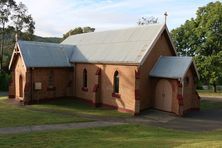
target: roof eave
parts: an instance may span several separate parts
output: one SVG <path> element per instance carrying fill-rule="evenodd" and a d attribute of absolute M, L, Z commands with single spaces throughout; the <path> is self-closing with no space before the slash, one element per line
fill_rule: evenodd
<path fill-rule="evenodd" d="M 139 68 L 142 64 L 143 66 L 143 64 L 150 53 L 152 49 L 152 47 L 153 49 L 161 35 L 165 29 L 166 26 L 164 24 L 161 29 L 160 30 L 160 31 L 157 35 L 153 40 L 151 43 L 151 44 L 148 48 L 146 54 L 145 52 L 144 57 L 143 55 L 140 61 Z"/>
<path fill-rule="evenodd" d="M 29 66 L 26 68 L 72 68 L 74 66 Z"/>
<path fill-rule="evenodd" d="M 106 61 L 103 62 L 99 61 L 87 61 L 89 62 L 81 61 L 71 61 L 71 63 L 76 64 L 106 64 L 121 65 L 133 65 L 137 66 L 141 64 L 140 63 L 132 62 L 120 62 Z"/>
<path fill-rule="evenodd" d="M 161 78 L 174 79 L 179 79 L 183 77 L 173 77 L 161 76 L 149 75 L 151 77 L 157 78 Z"/>
<path fill-rule="evenodd" d="M 195 72 L 198 78 L 199 81 L 200 77 L 200 76 L 197 70 L 197 68 L 194 61 L 193 60 L 192 58 L 191 61 L 184 74 L 182 78 L 184 79 L 188 71 L 192 64 L 193 64 Z"/>
<path fill-rule="evenodd" d="M 27 65 L 25 63 L 21 50 L 18 42 L 16 42 L 15 45 L 14 50 L 12 56 L 10 60 L 9 67 L 8 67 L 10 71 L 11 69 L 12 64 L 15 54 L 15 49 L 18 48 L 22 61 L 25 67 L 25 71 L 27 69 Z"/>
<path fill-rule="evenodd" d="M 8 69 L 11 70 L 12 62 L 14 58 L 15 54 L 15 53 L 16 43 L 15 46 L 9 63 Z"/>
<path fill-rule="evenodd" d="M 177 55 L 177 53 L 176 48 L 174 44 L 169 31 L 167 26 L 165 24 L 166 27 L 165 28 L 168 36 L 171 44 L 175 53 L 176 57 Z"/>
<path fill-rule="evenodd" d="M 151 51 L 154 47 L 164 31 L 166 30 L 168 37 L 173 48 L 173 50 L 176 56 L 177 54 L 176 49 L 170 36 L 170 34 L 166 25 L 165 23 L 160 30 L 160 31 L 154 39 L 151 44 L 148 48 L 148 49 L 144 56 L 143 55 L 140 61 L 139 68 L 142 64 L 143 66 L 143 64 L 150 53 Z"/>

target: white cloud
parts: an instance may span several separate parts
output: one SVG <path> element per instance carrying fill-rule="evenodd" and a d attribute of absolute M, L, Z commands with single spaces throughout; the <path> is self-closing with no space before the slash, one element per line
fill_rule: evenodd
<path fill-rule="evenodd" d="M 78 26 L 91 26 L 96 28 L 96 31 L 118 28 L 128 27 L 131 26 L 135 26 L 138 19 L 143 16 L 153 16 L 158 17 L 160 22 L 163 22 L 164 18 L 163 13 L 168 10 L 169 15 L 167 23 L 168 23 L 170 29 L 177 27 L 181 24 L 186 20 L 190 18 L 195 16 L 195 11 L 199 6 L 207 4 L 210 1 L 206 0 L 187 1 L 183 0 L 142 0 L 138 1 L 132 0 L 22 0 L 25 5 L 26 4 L 36 23 L 36 27 L 35 34 L 43 36 L 60 36 L 68 30 Z M 21 1 L 21 0 L 15 0 L 17 1 Z"/>

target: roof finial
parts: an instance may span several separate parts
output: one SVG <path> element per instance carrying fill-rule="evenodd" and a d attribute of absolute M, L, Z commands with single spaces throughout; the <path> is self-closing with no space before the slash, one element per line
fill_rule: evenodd
<path fill-rule="evenodd" d="M 18 39 L 18 34 L 16 32 L 15 36 L 15 40 L 17 43 Z"/>
<path fill-rule="evenodd" d="M 166 12 L 164 13 L 165 17 L 165 23 L 166 25 L 168 13 Z"/>

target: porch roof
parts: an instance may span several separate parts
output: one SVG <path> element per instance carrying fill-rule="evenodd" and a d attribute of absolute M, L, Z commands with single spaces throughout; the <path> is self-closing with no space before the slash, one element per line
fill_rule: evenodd
<path fill-rule="evenodd" d="M 195 71 L 196 74 L 199 79 L 199 75 L 196 69 L 196 67 L 192 59 L 192 57 L 188 57 L 170 56 L 161 56 L 158 60 L 157 62 L 151 71 L 149 75 L 149 76 L 153 77 L 168 78 L 175 79 L 184 78 L 185 75 L 192 64 L 193 64 Z"/>

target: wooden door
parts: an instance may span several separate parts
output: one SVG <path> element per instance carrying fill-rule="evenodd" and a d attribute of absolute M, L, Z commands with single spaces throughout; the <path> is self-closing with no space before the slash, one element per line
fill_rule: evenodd
<path fill-rule="evenodd" d="M 155 108 L 165 111 L 171 112 L 172 110 L 172 89 L 171 85 L 169 81 L 164 79 L 162 79 L 158 81 L 155 92 L 155 105 L 154 103 Z"/>

